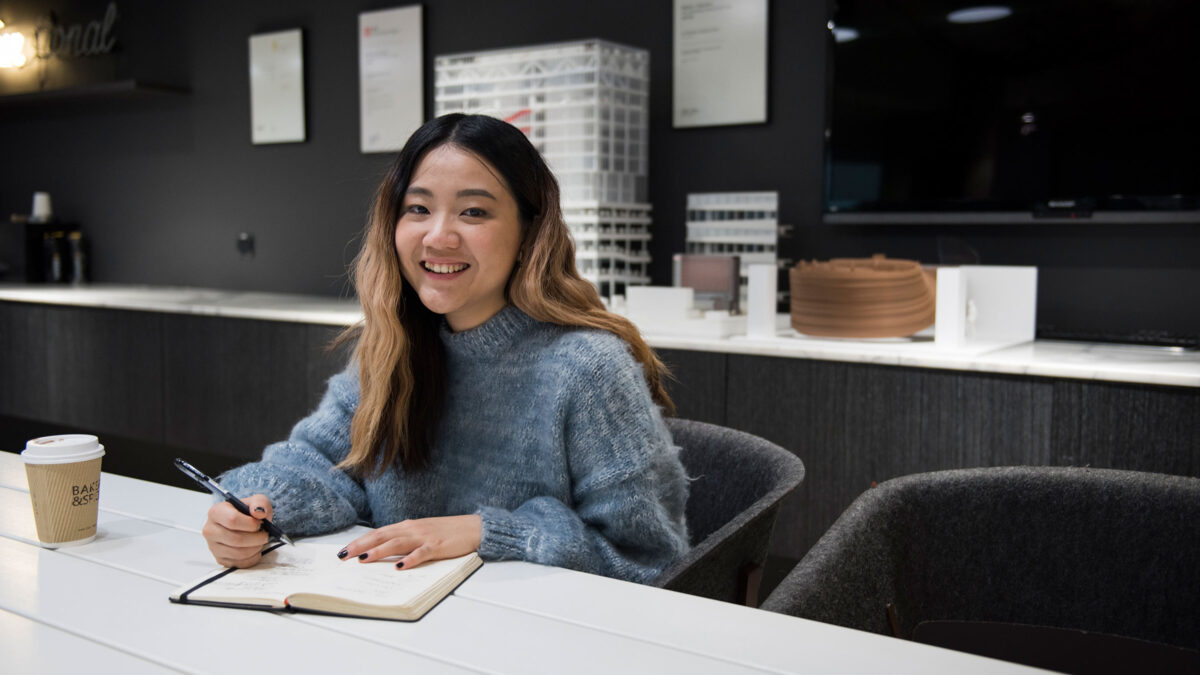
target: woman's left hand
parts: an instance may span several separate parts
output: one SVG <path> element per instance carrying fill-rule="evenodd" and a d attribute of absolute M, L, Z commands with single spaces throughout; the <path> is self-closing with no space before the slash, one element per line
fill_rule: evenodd
<path fill-rule="evenodd" d="M 477 550 L 480 544 L 482 533 L 482 519 L 478 514 L 408 520 L 375 529 L 351 542 L 338 556 L 344 559 L 358 558 L 362 562 L 373 562 L 392 556 L 405 556 L 396 566 L 402 569 L 412 568 L 426 561 L 444 559 L 462 556 Z"/>

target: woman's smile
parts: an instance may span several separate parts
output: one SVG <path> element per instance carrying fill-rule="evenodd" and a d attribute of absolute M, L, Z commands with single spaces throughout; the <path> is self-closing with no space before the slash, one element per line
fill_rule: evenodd
<path fill-rule="evenodd" d="M 435 278 L 452 278 L 459 273 L 464 271 L 471 266 L 465 263 L 439 263 L 427 261 L 423 261 L 422 264 L 426 271 L 435 275 Z"/>

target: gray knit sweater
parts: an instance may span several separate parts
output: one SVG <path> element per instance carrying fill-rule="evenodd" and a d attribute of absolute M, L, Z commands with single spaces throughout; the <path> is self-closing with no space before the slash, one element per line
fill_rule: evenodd
<path fill-rule="evenodd" d="M 429 469 L 410 473 L 396 467 L 365 483 L 331 467 L 348 455 L 350 422 L 359 397 L 356 363 L 332 378 L 317 411 L 294 426 L 289 439 L 266 447 L 261 461 L 236 468 L 220 478 L 223 486 L 242 497 L 261 492 L 271 498 L 277 524 L 292 535 L 327 533 L 358 522 L 375 527 L 415 518 L 478 513 L 484 524 L 479 552 L 485 560 L 517 559 L 641 582 L 652 578 L 689 547 L 684 518 L 687 484 L 677 450 L 651 397 L 642 370 L 622 339 L 605 331 L 570 329 L 539 322 L 510 305 L 480 327 L 459 333 L 441 332 L 447 353 L 449 383 L 443 419 L 438 427 Z"/>

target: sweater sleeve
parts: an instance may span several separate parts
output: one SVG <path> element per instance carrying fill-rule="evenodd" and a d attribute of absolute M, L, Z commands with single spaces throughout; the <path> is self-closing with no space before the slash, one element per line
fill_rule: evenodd
<path fill-rule="evenodd" d="M 669 433 L 651 397 L 640 365 L 628 352 L 624 342 L 612 336 L 599 342 L 595 354 L 580 360 L 567 391 L 563 433 L 569 467 L 573 505 L 548 496 L 534 498 L 511 511 L 490 507 L 478 509 L 484 523 L 479 553 L 486 559 L 514 559 L 575 569 L 638 582 L 648 582 L 688 548 L 685 514 L 687 479 Z"/>
<path fill-rule="evenodd" d="M 288 440 L 266 446 L 260 461 L 244 465 L 225 473 L 219 480 L 227 490 L 243 498 L 258 493 L 268 496 L 274 510 L 274 522 L 290 534 L 299 536 L 325 533 L 344 528 L 365 517 L 368 509 L 366 496 L 361 484 L 344 471 L 333 467 L 349 453 L 351 420 L 358 401 L 358 379 L 353 362 L 346 370 L 330 379 L 326 392 L 316 410 L 294 426 Z"/>

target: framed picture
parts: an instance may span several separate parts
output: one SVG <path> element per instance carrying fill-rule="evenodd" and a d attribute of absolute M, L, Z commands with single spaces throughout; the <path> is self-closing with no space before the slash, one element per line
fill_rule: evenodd
<path fill-rule="evenodd" d="M 422 37 L 422 5 L 359 13 L 360 148 L 363 153 L 398 151 L 424 120 Z"/>
<path fill-rule="evenodd" d="M 673 126 L 677 128 L 755 123 L 767 122 L 767 84 L 768 0 L 762 0 L 674 0 L 673 89 Z"/>
<path fill-rule="evenodd" d="M 294 29 L 286 31 L 251 36 L 249 40 L 249 60 L 251 99 L 251 136 L 253 145 L 306 141 L 305 124 L 303 48 L 302 30 Z"/>

